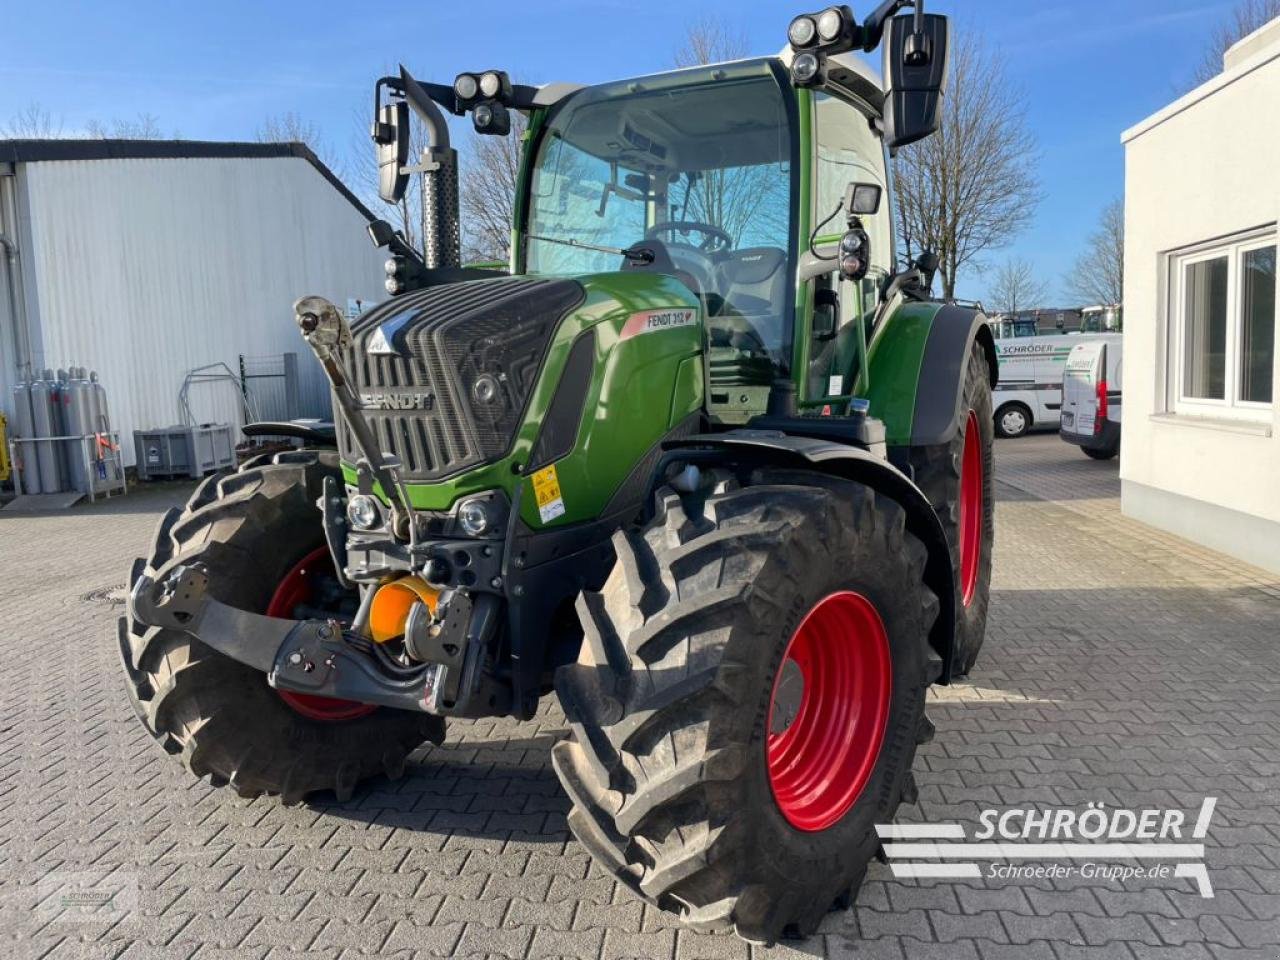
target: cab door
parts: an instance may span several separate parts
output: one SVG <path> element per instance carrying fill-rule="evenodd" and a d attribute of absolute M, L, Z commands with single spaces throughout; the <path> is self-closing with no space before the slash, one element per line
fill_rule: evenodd
<path fill-rule="evenodd" d="M 892 270 L 894 259 L 892 220 L 884 146 L 869 121 L 869 112 L 852 103 L 825 92 L 812 93 L 813 141 L 810 214 L 813 253 L 830 262 L 831 271 L 809 281 L 812 312 L 803 351 L 805 368 L 800 397 L 800 407 L 842 414 L 853 394 L 865 355 L 871 324 L 878 306 L 880 285 Z M 843 205 L 847 187 L 852 182 L 879 184 L 883 194 L 878 213 L 860 218 L 871 242 L 871 268 L 866 278 L 856 284 L 839 277 L 834 256 L 847 225 Z"/>

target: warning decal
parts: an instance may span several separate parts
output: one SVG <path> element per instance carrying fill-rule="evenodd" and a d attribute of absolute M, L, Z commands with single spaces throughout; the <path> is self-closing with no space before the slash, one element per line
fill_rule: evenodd
<path fill-rule="evenodd" d="M 668 310 L 648 311 L 632 315 L 627 321 L 621 333 L 621 339 L 625 340 L 641 335 L 679 328 L 694 326 L 698 323 L 698 311 L 693 309 L 670 309 Z"/>
<path fill-rule="evenodd" d="M 546 524 L 566 513 L 555 465 L 551 465 L 533 474 L 531 478 L 541 521 Z"/>

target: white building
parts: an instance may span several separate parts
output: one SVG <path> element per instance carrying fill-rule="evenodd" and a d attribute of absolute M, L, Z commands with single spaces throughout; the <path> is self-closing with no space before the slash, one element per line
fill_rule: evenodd
<path fill-rule="evenodd" d="M 1125 344 L 1127 361 L 1121 473 L 1125 514 L 1271 570 L 1280 571 L 1280 411 L 1276 395 L 1280 369 L 1275 348 L 1277 324 L 1276 280 L 1277 224 L 1280 219 L 1280 19 L 1233 46 L 1226 56 L 1222 74 L 1126 132 Z"/>
<path fill-rule="evenodd" d="M 220 362 L 238 372 L 239 358 L 298 354 L 298 415 L 327 416 L 330 404 L 322 373 L 297 332 L 291 307 L 298 296 L 318 293 L 341 306 L 384 298 L 384 253 L 371 245 L 365 229 L 373 214 L 303 145 L 140 141 L 0 141 L 0 407 L 12 416 L 12 387 L 32 372 L 78 365 L 97 371 L 107 390 L 114 428 L 121 432 L 127 466 L 134 463 L 132 431 L 179 423 L 178 394 L 188 370 Z M 190 408 L 197 422 L 241 423 L 243 415 L 234 383 L 209 383 L 191 389 Z"/>

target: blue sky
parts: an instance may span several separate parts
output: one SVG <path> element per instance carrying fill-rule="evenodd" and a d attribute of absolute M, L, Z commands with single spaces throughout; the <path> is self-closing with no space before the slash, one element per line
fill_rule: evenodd
<path fill-rule="evenodd" d="M 198 4 L 0 0 L 5 39 L 0 68 L 0 123 L 37 101 L 74 133 L 92 120 L 130 119 L 148 112 L 187 139 L 251 139 L 266 116 L 294 111 L 320 130 L 333 154 L 363 150 L 373 80 L 402 60 L 419 77 L 447 81 L 462 69 L 504 68 L 529 83 L 566 80 L 588 83 L 665 69 L 686 25 L 702 17 L 716 17 L 740 28 L 755 53 L 780 50 L 790 17 L 811 8 L 782 0 L 649 0 L 539 0 L 538 4 L 440 2 L 361 4 L 328 0 L 266 4 L 229 0 Z M 1012 254 L 1033 260 L 1058 300 L 1062 278 L 1091 231 L 1102 208 L 1123 191 L 1122 131 L 1185 92 L 1212 25 L 1232 6 L 1227 0 L 934 0 L 929 9 L 954 15 L 957 29 L 981 31 L 1005 59 L 1008 78 L 1025 92 L 1031 124 L 1040 143 L 1043 198 L 1035 223 L 1009 249 L 989 255 L 991 265 Z M 960 296 L 981 297 L 987 292 L 984 272 L 972 269 L 960 278 Z M 870 3 L 853 3 L 856 13 L 865 15 Z"/>

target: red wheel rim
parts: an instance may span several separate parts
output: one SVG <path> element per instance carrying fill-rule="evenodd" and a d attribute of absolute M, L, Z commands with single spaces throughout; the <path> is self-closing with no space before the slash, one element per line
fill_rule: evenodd
<path fill-rule="evenodd" d="M 844 818 L 866 787 L 883 744 L 892 688 L 892 668 L 886 631 L 877 610 L 863 595 L 842 591 L 825 598 L 812 609 L 791 638 L 772 688 L 766 753 L 770 784 L 777 804 L 787 821 L 798 830 L 816 833 Z M 797 697 L 796 677 L 804 684 Z"/>
<path fill-rule="evenodd" d="M 265 611 L 266 616 L 288 619 L 293 619 L 295 608 L 311 600 L 315 592 L 315 580 L 318 576 L 332 575 L 333 567 L 331 556 L 327 547 L 320 547 L 303 557 L 285 576 L 276 589 Z M 277 690 L 281 699 L 293 709 L 304 716 L 317 721 L 338 722 L 358 719 L 372 713 L 376 706 L 345 700 Z"/>
<path fill-rule="evenodd" d="M 959 525 L 960 570 L 961 592 L 963 605 L 968 608 L 975 595 L 981 558 L 984 504 L 983 460 L 980 429 L 976 412 L 970 411 L 966 425 L 960 481 Z"/>

